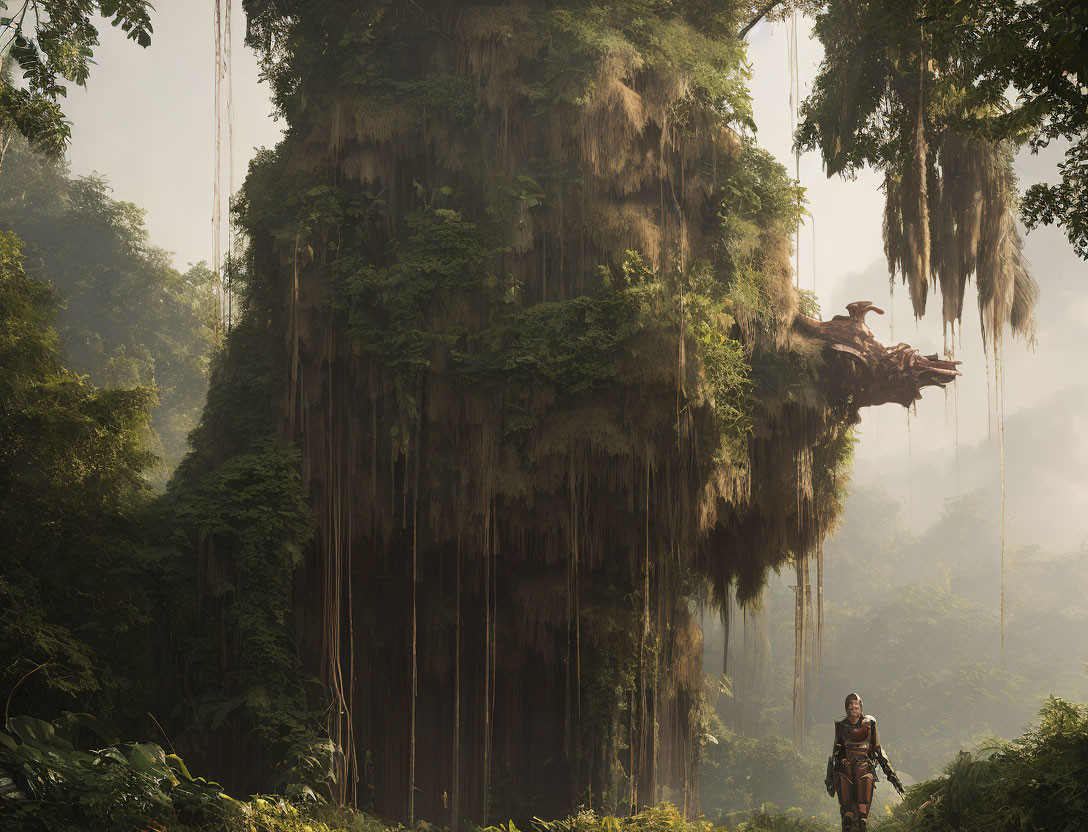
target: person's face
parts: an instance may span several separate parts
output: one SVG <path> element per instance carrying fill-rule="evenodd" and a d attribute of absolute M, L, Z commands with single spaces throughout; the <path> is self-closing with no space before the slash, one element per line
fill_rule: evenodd
<path fill-rule="evenodd" d="M 851 699 L 847 706 L 847 713 L 851 720 L 856 720 L 861 715 L 861 703 L 856 699 Z"/>

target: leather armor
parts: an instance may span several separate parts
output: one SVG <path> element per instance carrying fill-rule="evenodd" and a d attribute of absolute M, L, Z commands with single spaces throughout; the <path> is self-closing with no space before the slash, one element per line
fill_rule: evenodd
<path fill-rule="evenodd" d="M 877 779 L 873 756 L 881 754 L 875 717 L 864 715 L 852 724 L 846 716 L 835 721 L 835 740 L 829 766 L 832 776 L 834 792 L 839 799 L 843 832 L 852 832 L 855 828 L 860 832 L 866 830 L 868 810 L 871 806 L 875 783 Z"/>

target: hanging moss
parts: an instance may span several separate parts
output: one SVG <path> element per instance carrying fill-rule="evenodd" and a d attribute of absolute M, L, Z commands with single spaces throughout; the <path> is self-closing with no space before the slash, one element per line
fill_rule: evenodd
<path fill-rule="evenodd" d="M 271 448 L 299 448 L 300 483 L 313 509 L 313 535 L 293 576 L 291 622 L 302 670 L 324 685 L 336 800 L 359 802 L 369 793 L 383 816 L 453 824 L 462 817 L 485 823 L 500 811 L 545 815 L 586 803 L 618 808 L 671 796 L 688 816 L 697 809 L 701 637 L 687 603 L 696 586 L 708 587 L 712 600 L 750 596 L 767 570 L 810 548 L 838 509 L 839 492 L 799 482 L 798 454 L 812 455 L 812 469 L 840 470 L 845 412 L 820 393 L 818 354 L 790 333 L 800 300 L 792 286 L 789 238 L 802 196 L 780 165 L 737 133 L 751 121 L 742 44 L 730 37 L 743 10 L 670 3 L 350 4 L 321 0 L 296 17 L 271 4 L 250 7 L 250 39 L 261 51 L 289 130 L 281 146 L 254 162 L 237 209 L 249 240 L 243 321 L 232 336 L 189 471 L 196 494 L 272 465 Z M 260 543 L 278 571 L 290 563 L 279 540 L 302 544 L 293 524 Z M 244 418 L 222 409 L 258 377 L 264 385 Z M 184 522 L 227 545 L 235 531 L 189 514 Z M 246 666 L 245 650 L 229 657 L 225 670 Z M 254 444 L 266 422 L 277 444 Z"/>
<path fill-rule="evenodd" d="M 964 293 L 969 280 L 976 280 L 984 342 L 996 348 L 1006 328 L 1030 341 L 1033 337 L 1038 287 L 1021 253 L 1012 142 L 994 140 L 985 125 L 1005 118 L 1007 84 L 994 77 L 991 46 L 984 39 L 959 37 L 966 27 L 961 10 L 914 3 L 875 3 L 829 2 L 817 15 L 814 32 L 823 44 L 826 57 L 803 108 L 803 121 L 798 132 L 798 146 L 821 150 L 828 175 L 853 175 L 860 167 L 871 166 L 883 172 L 885 196 L 884 241 L 890 275 L 906 282 L 916 318 L 925 314 L 930 290 L 940 287 L 946 332 L 961 323 Z"/>

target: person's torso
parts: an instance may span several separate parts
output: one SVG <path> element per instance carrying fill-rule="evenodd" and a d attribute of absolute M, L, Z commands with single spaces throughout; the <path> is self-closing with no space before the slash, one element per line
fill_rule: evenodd
<path fill-rule="evenodd" d="M 866 753 L 871 749 L 874 736 L 874 721 L 872 717 L 864 715 L 855 723 L 850 723 L 846 717 L 836 721 L 836 729 L 839 733 L 840 739 L 844 748 L 848 752 L 861 752 Z"/>

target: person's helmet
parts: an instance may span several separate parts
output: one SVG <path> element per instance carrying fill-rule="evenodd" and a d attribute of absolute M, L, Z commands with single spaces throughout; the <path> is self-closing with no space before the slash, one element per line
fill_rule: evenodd
<path fill-rule="evenodd" d="M 856 700 L 859 704 L 860 711 L 864 715 L 864 706 L 861 698 L 859 694 L 855 692 L 852 692 L 846 696 L 844 704 L 844 711 L 848 713 L 849 711 L 849 705 L 852 700 Z"/>

